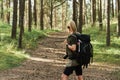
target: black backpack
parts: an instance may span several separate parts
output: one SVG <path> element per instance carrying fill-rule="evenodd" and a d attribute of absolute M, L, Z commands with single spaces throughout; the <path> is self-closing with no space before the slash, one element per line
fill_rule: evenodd
<path fill-rule="evenodd" d="M 93 47 L 91 43 L 90 44 L 91 38 L 90 40 L 90 35 L 85 34 L 81 34 L 78 33 L 74 34 L 77 38 L 77 48 L 76 53 L 77 51 L 76 58 L 77 62 L 82 66 L 84 67 L 82 68 L 86 67 L 86 68 L 89 66 L 87 65 L 91 63 L 89 62 L 93 62 Z"/>

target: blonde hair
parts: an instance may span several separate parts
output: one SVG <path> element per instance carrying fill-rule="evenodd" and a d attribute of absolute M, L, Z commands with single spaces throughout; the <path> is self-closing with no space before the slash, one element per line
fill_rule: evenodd
<path fill-rule="evenodd" d="M 75 22 L 73 20 L 69 22 L 69 25 L 71 29 L 72 29 L 74 33 L 78 31 L 77 30 Z"/>

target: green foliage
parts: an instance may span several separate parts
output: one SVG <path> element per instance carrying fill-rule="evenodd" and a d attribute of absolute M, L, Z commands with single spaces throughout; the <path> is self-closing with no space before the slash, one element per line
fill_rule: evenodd
<path fill-rule="evenodd" d="M 5 69 L 14 67 L 19 66 L 21 62 L 26 58 L 22 56 L 17 54 L 15 55 L 16 54 L 12 54 L 8 52 L 7 53 L 2 51 L 1 53 L 0 51 L 0 70 L 4 70 Z"/>
<path fill-rule="evenodd" d="M 30 32 L 25 31 L 24 37 L 23 40 L 23 46 L 26 48 L 32 48 L 32 49 L 37 47 L 38 43 L 38 42 L 41 38 L 45 38 L 46 37 L 48 33 L 57 32 L 59 31 L 57 30 L 44 30 L 42 31 L 34 29 Z"/>
<path fill-rule="evenodd" d="M 2 70 L 10 68 L 17 66 L 19 66 L 21 62 L 23 62 L 29 55 L 24 52 L 26 51 L 22 50 L 18 50 L 18 35 L 19 35 L 17 32 L 17 39 L 11 39 L 11 28 L 13 28 L 9 25 L 0 21 L 0 70 Z M 32 48 L 32 49 L 37 47 L 39 39 L 46 37 L 48 33 L 56 32 L 58 30 L 54 31 L 56 30 L 46 30 L 42 31 L 34 29 L 33 28 L 32 32 L 27 32 L 29 31 L 25 30 L 22 42 L 24 48 Z"/>
<path fill-rule="evenodd" d="M 12 40 L 10 36 L 11 28 L 11 26 L 7 24 L 0 21 L 0 70 L 4 70 L 5 69 L 14 67 L 20 65 L 20 64 L 24 59 L 25 61 L 25 57 L 29 56 L 27 55 L 26 55 L 24 51 L 18 51 L 17 48 L 17 40 Z"/>
<path fill-rule="evenodd" d="M 33 48 L 37 47 L 37 44 L 39 43 L 37 43 L 40 38 L 44 38 L 47 34 L 42 31 L 34 30 L 31 32 L 25 32 L 23 40 L 23 46 L 27 48 Z"/>
<path fill-rule="evenodd" d="M 106 35 L 105 26 L 103 30 L 104 31 L 99 31 L 99 28 L 97 27 L 89 27 L 88 25 L 88 28 L 85 28 L 83 33 L 86 33 L 91 35 L 92 40 L 91 40 L 93 45 L 94 51 L 94 61 L 97 62 L 104 62 L 113 64 L 120 65 L 119 61 L 120 63 L 120 38 L 117 37 L 116 34 L 117 36 L 116 29 L 116 25 L 118 24 L 112 24 L 111 27 L 111 44 L 108 48 L 106 45 Z"/>
<path fill-rule="evenodd" d="M 120 70 L 118 69 L 114 69 L 116 70 L 112 72 L 111 75 L 114 75 L 116 80 L 120 80 Z"/>

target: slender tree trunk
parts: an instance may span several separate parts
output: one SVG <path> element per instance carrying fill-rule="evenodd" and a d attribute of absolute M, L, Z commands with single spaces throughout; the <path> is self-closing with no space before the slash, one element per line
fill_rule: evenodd
<path fill-rule="evenodd" d="M 54 22 L 55 20 L 54 26 L 57 27 L 57 12 L 55 7 L 54 12 Z"/>
<path fill-rule="evenodd" d="M 115 13 L 117 17 L 118 14 L 118 0 L 115 0 L 115 5 L 116 3 L 115 9 Z"/>
<path fill-rule="evenodd" d="M 3 10 L 4 12 L 3 3 L 5 1 L 1 0 L 1 18 L 4 22 L 4 13 Z"/>
<path fill-rule="evenodd" d="M 106 17 L 106 0 L 104 0 L 103 3 L 103 10 L 102 15 L 103 13 L 103 19 L 107 18 Z"/>
<path fill-rule="evenodd" d="M 41 30 L 44 30 L 44 26 L 43 19 L 44 13 L 43 4 L 43 0 L 41 0 L 41 4 L 40 17 L 40 24 Z"/>
<path fill-rule="evenodd" d="M 29 0 L 28 7 L 29 11 L 28 12 L 29 17 L 28 20 L 29 21 L 28 26 L 28 31 L 31 32 L 32 22 L 32 15 L 31 4 L 31 0 Z"/>
<path fill-rule="evenodd" d="M 25 16 L 24 14 L 25 18 L 24 17 L 25 20 L 24 25 L 27 26 L 28 26 L 29 21 L 28 18 L 29 14 L 28 13 L 29 9 L 28 11 L 29 7 L 28 9 L 28 2 L 29 1 L 25 2 Z"/>
<path fill-rule="evenodd" d="M 18 4 L 18 0 L 13 0 L 13 18 L 12 27 L 11 38 L 15 39 L 16 38 L 17 28 L 17 10 Z"/>
<path fill-rule="evenodd" d="M 66 15 L 65 11 L 66 9 L 65 8 L 65 4 L 62 4 L 62 30 L 65 30 L 65 20 L 66 16 L 64 15 Z M 64 0 L 61 1 L 63 2 Z"/>
<path fill-rule="evenodd" d="M 36 6 L 37 0 L 34 0 L 34 13 L 33 17 L 34 15 L 33 19 L 34 17 L 34 23 L 36 27 L 37 25 L 37 13 Z"/>
<path fill-rule="evenodd" d="M 79 0 L 80 5 L 79 8 L 79 25 L 78 32 L 82 33 L 82 29 L 83 21 L 82 22 L 83 18 L 82 20 L 83 16 L 83 7 L 82 9 L 83 5 L 83 0 Z"/>
<path fill-rule="evenodd" d="M 118 0 L 118 35 L 120 38 L 120 0 Z"/>
<path fill-rule="evenodd" d="M 73 0 L 73 20 L 76 24 L 77 27 L 77 14 L 76 7 L 77 9 L 76 1 L 77 0 Z"/>
<path fill-rule="evenodd" d="M 24 30 L 24 14 L 25 4 L 25 0 L 19 0 L 19 8 L 20 6 L 19 11 L 19 24 L 20 30 L 19 37 L 19 41 L 18 48 L 22 48 L 22 38 Z"/>
<path fill-rule="evenodd" d="M 68 1 L 66 1 L 66 10 L 65 17 L 66 15 L 65 22 L 65 27 L 67 25 L 67 21 L 68 13 L 67 15 L 68 9 Z"/>
<path fill-rule="evenodd" d="M 100 31 L 103 30 L 103 26 L 102 19 L 102 0 L 99 0 L 99 12 L 98 10 L 99 16 L 99 23 Z"/>
<path fill-rule="evenodd" d="M 92 0 L 92 26 L 94 26 L 96 21 L 96 0 Z"/>
<path fill-rule="evenodd" d="M 107 29 L 106 34 L 107 32 L 106 37 L 106 45 L 109 46 L 110 46 L 110 0 L 107 0 L 107 27 L 106 31 Z"/>
<path fill-rule="evenodd" d="M 8 11 L 7 16 L 7 23 L 10 24 L 10 11 Z M 11 8 L 10 7 L 10 0 L 5 1 L 7 2 L 7 9 Z"/>
<path fill-rule="evenodd" d="M 21 15 L 24 15 L 25 13 L 22 13 L 23 12 L 23 8 L 25 9 L 25 1 L 24 0 L 18 0 L 19 3 L 19 28 L 21 28 L 21 26 L 23 24 L 23 26 L 24 26 L 24 22 L 22 20 L 24 20 L 24 16 Z M 24 34 L 24 27 L 22 28 L 22 30 Z M 24 10 L 24 11 L 26 11 Z M 23 4 L 24 3 L 24 4 Z M 23 6 L 23 7 L 22 6 Z M 27 15 L 27 14 L 26 14 Z"/>
<path fill-rule="evenodd" d="M 51 0 L 51 9 L 50 20 L 50 24 L 52 30 L 53 25 L 52 27 L 53 23 L 53 0 Z"/>
<path fill-rule="evenodd" d="M 87 23 L 86 22 L 86 17 L 85 19 L 86 15 L 86 0 L 83 0 L 83 24 Z"/>
<path fill-rule="evenodd" d="M 112 1 L 112 17 L 114 17 L 114 4 L 113 0 Z"/>

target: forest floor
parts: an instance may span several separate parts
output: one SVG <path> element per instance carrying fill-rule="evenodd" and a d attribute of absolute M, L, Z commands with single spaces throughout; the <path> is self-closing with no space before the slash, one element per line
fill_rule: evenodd
<path fill-rule="evenodd" d="M 56 32 L 58 33 L 53 33 L 51 34 L 47 37 L 39 41 L 39 44 L 37 48 L 33 50 L 27 50 L 28 53 L 30 53 L 30 57 L 23 63 L 22 62 L 21 66 L 17 67 L 7 70 L 0 71 L 0 80 L 60 80 L 61 75 L 64 69 L 65 65 L 67 61 L 68 60 L 64 60 L 63 57 L 65 53 L 65 47 L 62 43 L 67 36 L 65 34 L 67 33 L 61 32 Z M 120 80 L 120 76 L 119 75 L 115 75 L 116 71 L 120 71 L 120 67 L 115 65 L 113 65 L 102 63 L 93 62 L 87 69 L 83 69 L 83 74 L 84 80 Z M 69 80 L 75 80 L 75 74 L 74 72 L 71 76 L 70 74 Z"/>

